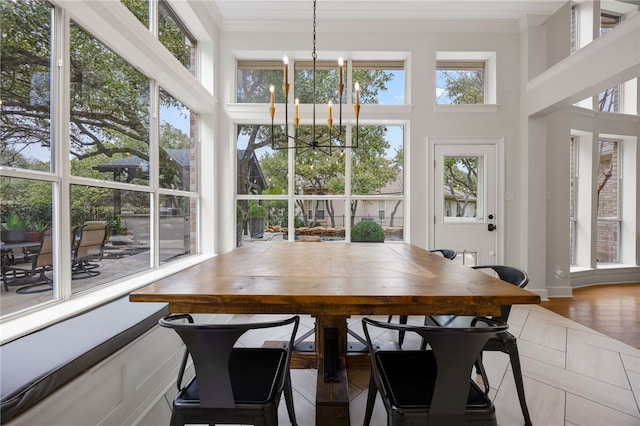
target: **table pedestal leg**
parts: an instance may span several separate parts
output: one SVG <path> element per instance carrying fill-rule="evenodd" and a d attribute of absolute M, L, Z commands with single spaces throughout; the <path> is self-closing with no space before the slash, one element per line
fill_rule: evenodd
<path fill-rule="evenodd" d="M 347 338 L 347 329 L 346 316 L 324 316 L 316 318 L 316 353 L 318 357 L 318 369 L 316 399 L 316 426 L 322 426 L 350 425 L 348 383 L 346 366 Z"/>

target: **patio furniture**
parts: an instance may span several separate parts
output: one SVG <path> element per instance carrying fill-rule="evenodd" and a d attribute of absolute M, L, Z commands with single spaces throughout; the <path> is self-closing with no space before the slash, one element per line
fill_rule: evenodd
<path fill-rule="evenodd" d="M 3 255 L 2 277 L 5 290 L 8 291 L 8 286 L 18 285 L 22 286 L 15 293 L 26 294 L 44 292 L 52 289 L 52 279 L 46 276 L 45 272 L 53 270 L 53 254 L 52 233 L 50 228 L 43 233 L 36 253 L 30 254 L 30 261 L 26 263 L 20 263 L 14 264 L 6 261 Z M 33 243 L 28 243 L 29 248 L 33 246 Z M 14 278 L 8 278 L 10 274 Z M 34 281 L 33 277 L 37 277 Z M 37 288 L 45 285 L 45 287 Z"/>
<path fill-rule="evenodd" d="M 72 249 L 73 254 L 72 267 L 72 273 L 74 278 L 86 278 L 99 275 L 100 271 L 95 270 L 101 265 L 94 263 L 102 260 L 105 245 L 107 237 L 107 222 L 101 221 L 86 221 L 83 225 L 76 229 L 74 240 L 77 239 L 74 243 Z M 85 277 L 75 277 L 79 274 L 85 274 Z"/>

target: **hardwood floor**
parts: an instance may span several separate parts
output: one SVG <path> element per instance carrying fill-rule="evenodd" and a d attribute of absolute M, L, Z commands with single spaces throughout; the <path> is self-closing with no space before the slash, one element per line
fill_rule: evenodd
<path fill-rule="evenodd" d="M 541 306 L 556 313 L 636 348 L 640 349 L 640 283 L 634 284 L 616 284 L 592 286 L 574 289 L 572 298 L 553 298 L 548 301 L 542 301 Z"/>

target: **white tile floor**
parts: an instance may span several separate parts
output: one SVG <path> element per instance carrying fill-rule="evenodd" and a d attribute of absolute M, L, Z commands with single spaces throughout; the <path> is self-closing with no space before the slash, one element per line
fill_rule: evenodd
<path fill-rule="evenodd" d="M 607 426 L 640 425 L 640 350 L 610 338 L 536 305 L 513 306 L 509 321 L 511 332 L 519 337 L 518 344 L 523 372 L 526 396 L 533 424 L 537 426 Z M 523 421 L 507 356 L 499 353 L 487 353 L 484 358 L 492 388 L 491 396 L 495 399 L 498 422 L 501 426 L 522 425 Z M 313 426 L 315 422 L 314 407 L 316 370 L 292 370 L 295 408 L 299 426 Z M 361 425 L 365 410 L 369 370 L 349 370 L 351 425 Z M 170 413 L 169 403 L 173 390 L 143 419 L 142 425 L 168 424 Z M 384 407 L 377 401 L 371 426 L 386 425 Z M 289 424 L 283 403 L 280 408 L 280 426 Z M 300 330 L 313 325 L 311 318 L 305 318 Z M 358 328 L 359 318 L 353 317 L 349 322 L 354 329 Z M 422 320 L 415 316 L 410 322 Z"/>

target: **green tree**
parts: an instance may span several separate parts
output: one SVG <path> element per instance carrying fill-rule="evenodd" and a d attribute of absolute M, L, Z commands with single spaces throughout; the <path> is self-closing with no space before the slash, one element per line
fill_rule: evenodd
<path fill-rule="evenodd" d="M 456 104 L 480 104 L 484 103 L 484 72 L 480 70 L 451 70 L 442 72 L 444 76 L 446 84 L 446 90 L 447 96 L 451 99 L 451 103 Z"/>
<path fill-rule="evenodd" d="M 148 161 L 150 95 L 148 78 L 131 66 L 88 33 L 72 22 L 70 28 L 70 54 L 71 110 L 70 155 L 79 160 L 103 155 L 110 159 L 133 155 Z M 51 8 L 47 2 L 38 0 L 0 3 L 2 26 L 1 73 L 0 78 L 3 97 L 0 134 L 1 139 L 0 158 L 6 165 L 26 166 L 14 154 L 28 151 L 30 146 L 49 147 L 51 142 L 50 125 L 50 97 L 49 82 L 51 57 Z M 163 23 L 162 40 L 181 60 L 185 50 L 184 35 L 171 20 Z M 122 0 L 136 16 L 145 16 L 148 6 L 145 2 L 134 0 Z M 177 106 L 177 100 L 161 92 L 160 102 L 163 107 Z"/>
<path fill-rule="evenodd" d="M 344 129 L 330 155 L 308 148 L 296 149 L 295 188 L 296 194 L 319 195 L 344 193 L 345 164 L 343 150 L 338 147 L 344 143 Z M 398 172 L 398 163 L 387 158 L 384 152 L 390 147 L 384 138 L 384 128 L 375 126 L 361 126 L 359 134 L 359 148 L 353 150 L 352 191 L 357 194 L 368 194 L 395 178 Z M 271 125 L 265 125 L 238 126 L 238 136 L 242 135 L 249 141 L 238 162 L 237 188 L 240 194 L 246 193 L 249 176 L 250 160 L 257 150 L 271 144 Z M 238 97 L 244 102 L 265 102 L 265 92 L 271 83 L 278 89 L 283 72 L 259 70 L 252 72 L 243 69 L 242 78 L 238 79 Z M 288 186 L 287 177 L 287 150 L 277 150 L 260 157 L 260 163 L 265 177 L 270 186 L 280 188 L 286 193 Z M 354 70 L 354 77 L 361 86 L 360 99 L 361 104 L 377 103 L 377 93 L 386 90 L 386 84 L 392 78 L 389 73 L 379 70 Z M 323 103 L 331 100 L 337 105 L 337 74 L 335 70 L 319 69 L 316 75 L 316 103 Z M 313 103 L 313 76 L 309 69 L 296 70 L 296 95 L 302 103 Z M 295 137 L 307 141 L 328 139 L 325 115 L 317 114 L 315 139 L 310 125 L 301 125 L 296 131 Z M 284 126 L 276 125 L 273 130 L 276 146 L 286 146 L 288 142 Z M 325 201 L 325 211 L 329 215 L 332 226 L 336 226 L 333 201 Z M 301 200 L 296 204 L 302 213 L 302 221 L 307 226 L 306 206 Z M 335 116 L 332 137 L 339 133 L 338 120 Z M 357 208 L 357 200 L 351 204 L 352 222 Z M 334 112 L 339 108 L 334 105 Z"/>
<path fill-rule="evenodd" d="M 452 211 L 448 216 L 463 217 L 468 206 L 471 197 L 477 198 L 477 181 L 478 161 L 477 157 L 446 157 L 444 164 L 444 183 L 447 188 L 454 198 L 456 203 L 456 210 L 455 215 Z M 462 193 L 462 199 L 457 195 Z"/>

